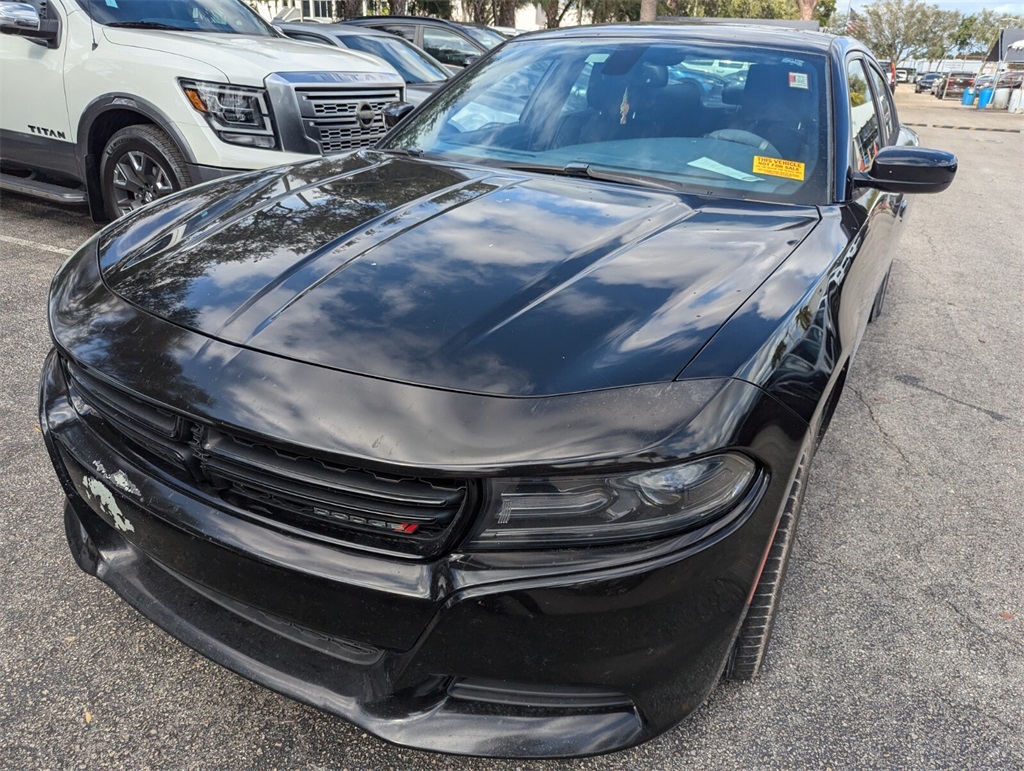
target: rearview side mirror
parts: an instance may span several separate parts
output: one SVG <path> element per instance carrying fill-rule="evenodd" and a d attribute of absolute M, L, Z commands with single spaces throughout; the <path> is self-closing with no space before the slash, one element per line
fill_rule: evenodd
<path fill-rule="evenodd" d="M 415 109 L 414 105 L 403 102 L 394 102 L 385 106 L 382 112 L 386 127 L 390 129 L 396 125 L 412 111 Z"/>
<path fill-rule="evenodd" d="M 54 19 L 41 19 L 37 10 L 32 4 L 20 2 L 0 2 L 0 33 L 42 40 L 51 43 L 57 39 L 58 31 L 58 22 Z"/>
<path fill-rule="evenodd" d="M 885 192 L 902 193 L 937 193 L 946 190 L 954 179 L 958 165 L 958 157 L 945 151 L 919 147 L 898 146 L 882 148 L 877 154 L 868 172 L 859 172 L 854 175 L 854 187 L 878 189 Z"/>

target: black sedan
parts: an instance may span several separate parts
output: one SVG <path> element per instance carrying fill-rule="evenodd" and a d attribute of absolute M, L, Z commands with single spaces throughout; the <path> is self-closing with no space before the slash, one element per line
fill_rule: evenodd
<path fill-rule="evenodd" d="M 880 312 L 910 193 L 941 192 L 954 179 L 955 157 L 921 147 L 899 120 L 882 72 L 865 48 L 848 39 L 764 28 L 625 26 L 558 30 L 508 41 L 399 123 L 377 148 L 300 165 L 249 173 L 175 194 L 118 221 L 82 246 L 55 277 L 48 310 L 54 346 L 41 375 L 41 427 L 67 502 L 64 519 L 73 558 L 156 624 L 225 667 L 405 746 L 457 753 L 533 757 L 599 753 L 637 744 L 672 727 L 706 698 L 720 677 L 751 678 L 763 662 L 811 461 L 832 416 L 866 324 Z M 747 74 L 713 101 L 681 69 L 706 60 L 730 61 Z"/>
<path fill-rule="evenodd" d="M 917 78 L 914 83 L 915 93 L 930 92 L 935 84 L 937 82 L 943 78 L 942 73 L 934 72 L 930 72 L 922 75 Z"/>

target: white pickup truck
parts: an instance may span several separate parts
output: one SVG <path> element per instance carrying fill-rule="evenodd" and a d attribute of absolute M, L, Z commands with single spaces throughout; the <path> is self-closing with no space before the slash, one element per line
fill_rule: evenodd
<path fill-rule="evenodd" d="M 88 203 L 95 220 L 114 219 L 154 199 L 187 186 L 229 174 L 367 146 L 385 134 L 384 108 L 404 98 L 404 82 L 391 66 L 370 55 L 288 41 L 240 0 L 0 0 L 0 188 L 67 203 Z"/>

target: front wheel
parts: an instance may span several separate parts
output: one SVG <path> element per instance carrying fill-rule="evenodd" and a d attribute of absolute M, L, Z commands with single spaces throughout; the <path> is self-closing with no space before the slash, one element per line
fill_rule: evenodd
<path fill-rule="evenodd" d="M 155 126 L 145 124 L 129 126 L 118 131 L 109 140 L 103 152 L 100 171 L 101 190 L 105 212 L 112 221 L 153 201 L 189 186 L 192 182 L 186 162 L 176 145 L 165 132 Z"/>
<path fill-rule="evenodd" d="M 759 673 L 768 648 L 793 544 L 796 537 L 796 529 L 803 500 L 813 451 L 805 448 L 796 472 L 784 510 L 781 516 L 745 617 L 726 666 L 725 677 L 735 681 L 746 681 L 754 679 Z"/>

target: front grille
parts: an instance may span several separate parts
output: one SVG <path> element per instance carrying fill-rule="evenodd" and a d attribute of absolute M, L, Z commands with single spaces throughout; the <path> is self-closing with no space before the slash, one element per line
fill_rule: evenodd
<path fill-rule="evenodd" d="M 188 417 L 120 389 L 71 364 L 65 366 L 72 401 L 79 413 L 93 413 L 102 422 L 107 440 L 126 447 L 150 463 L 194 484 L 197 489 L 251 516 L 298 534 L 370 548 L 423 556 L 435 556 L 447 546 L 470 497 L 467 480 L 431 479 L 407 475 L 382 473 L 257 440 Z"/>
<path fill-rule="evenodd" d="M 398 87 L 350 88 L 326 87 L 302 87 L 295 89 L 306 135 L 319 144 L 324 155 L 365 147 L 373 144 L 387 132 L 382 110 L 389 104 L 401 100 L 401 91 Z"/>

